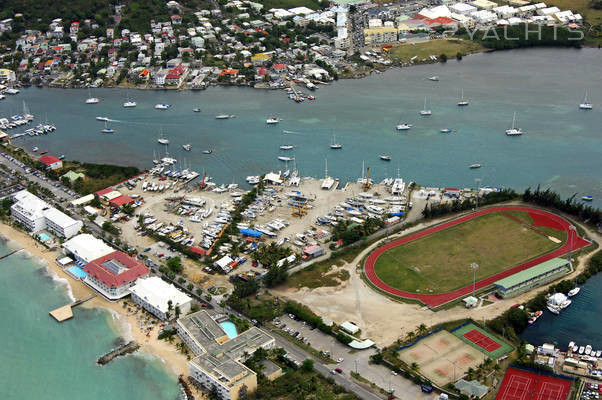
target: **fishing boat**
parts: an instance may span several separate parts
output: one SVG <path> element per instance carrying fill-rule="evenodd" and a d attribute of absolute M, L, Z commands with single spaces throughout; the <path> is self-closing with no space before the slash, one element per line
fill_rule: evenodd
<path fill-rule="evenodd" d="M 208 149 L 210 150 L 204 150 L 203 149 L 202 154 L 212 154 L 212 150 Z"/>
<path fill-rule="evenodd" d="M 474 169 L 481 168 L 481 164 L 477 163 L 473 164 L 472 163 L 469 167 L 470 169 Z"/>
<path fill-rule="evenodd" d="M 513 118 L 512 125 L 511 129 L 506 130 L 506 135 L 511 136 L 515 136 L 522 135 L 523 133 L 521 129 L 515 127 L 516 112 L 514 112 Z"/>
<path fill-rule="evenodd" d="M 457 105 L 460 106 L 467 106 L 469 105 L 469 101 L 464 99 L 464 93 L 462 88 L 461 93 L 461 98 L 458 102 Z"/>
<path fill-rule="evenodd" d="M 390 161 L 391 159 L 391 157 L 387 155 L 380 155 L 379 158 L 384 161 Z"/>
<path fill-rule="evenodd" d="M 431 110 L 426 108 L 427 104 L 427 100 L 426 96 L 424 101 L 424 105 L 423 109 L 420 111 L 420 115 L 424 116 L 428 116 L 432 115 L 432 111 Z"/>
<path fill-rule="evenodd" d="M 591 195 L 584 195 L 586 196 L 582 196 L 582 200 L 585 201 L 593 201 L 593 196 Z"/>
<path fill-rule="evenodd" d="M 278 124 L 280 120 L 277 118 L 271 117 L 266 120 L 266 124 L 270 125 L 277 124 Z"/>
<path fill-rule="evenodd" d="M 91 96 L 90 88 L 89 90 L 88 88 L 88 93 L 89 97 L 86 99 L 85 103 L 88 104 L 95 104 L 99 103 L 100 100 L 98 98 L 94 97 Z"/>
<path fill-rule="evenodd" d="M 333 134 L 333 137 L 332 142 L 330 146 L 331 149 L 342 149 L 343 147 L 343 145 L 339 143 L 336 143 L 336 135 Z"/>
<path fill-rule="evenodd" d="M 433 76 L 427 79 L 431 80 L 429 81 L 439 81 L 439 76 Z"/>
<path fill-rule="evenodd" d="M 105 120 L 105 127 L 106 128 L 102 129 L 102 133 L 104 133 L 109 134 L 114 133 L 114 129 L 110 128 L 107 126 L 107 122 Z"/>
<path fill-rule="evenodd" d="M 190 145 L 192 144 L 185 144 L 181 146 L 185 149 L 183 150 L 190 151 L 192 146 Z"/>
<path fill-rule="evenodd" d="M 409 130 L 413 125 L 406 123 L 401 123 L 396 126 L 397 131 L 398 130 Z"/>
<path fill-rule="evenodd" d="M 200 113 L 201 111 L 201 109 L 199 108 L 193 108 L 193 109 L 192 111 L 196 113 Z"/>
<path fill-rule="evenodd" d="M 452 129 L 448 128 L 444 128 L 439 131 L 442 133 L 451 133 L 452 131 Z"/>
<path fill-rule="evenodd" d="M 584 101 L 580 104 L 579 105 L 579 109 L 588 110 L 592 110 L 593 108 L 593 107 L 592 103 L 589 102 L 587 98 L 587 90 L 585 93 Z"/>
<path fill-rule="evenodd" d="M 109 118 L 107 117 L 102 116 L 98 116 L 97 115 L 96 120 L 101 121 L 109 121 Z"/>
<path fill-rule="evenodd" d="M 580 292 L 580 288 L 578 287 L 576 287 L 572 289 L 567 293 L 569 297 L 572 297 L 576 295 Z"/>

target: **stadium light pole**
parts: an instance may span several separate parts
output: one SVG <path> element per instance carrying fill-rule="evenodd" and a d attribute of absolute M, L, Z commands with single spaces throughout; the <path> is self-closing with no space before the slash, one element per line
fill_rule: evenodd
<path fill-rule="evenodd" d="M 572 259 L 573 243 L 573 239 L 574 235 L 576 232 L 576 228 L 574 225 L 570 225 L 569 228 L 570 242 L 569 261 L 569 262 L 572 267 Z"/>
<path fill-rule="evenodd" d="M 471 263 L 470 266 L 473 270 L 473 297 L 476 297 L 476 272 L 479 266 L 475 263 Z"/>
<path fill-rule="evenodd" d="M 480 178 L 476 178 L 475 181 L 477 185 L 476 197 L 475 210 L 475 212 L 478 208 L 478 201 L 479 197 L 480 183 L 481 179 Z"/>

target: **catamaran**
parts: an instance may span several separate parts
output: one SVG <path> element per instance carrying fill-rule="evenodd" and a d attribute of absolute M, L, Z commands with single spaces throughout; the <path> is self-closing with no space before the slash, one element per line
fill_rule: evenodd
<path fill-rule="evenodd" d="M 157 139 L 158 143 L 162 144 L 163 145 L 167 145 L 169 144 L 169 140 L 164 137 L 162 129 L 161 130 L 160 137 Z"/>
<path fill-rule="evenodd" d="M 342 149 L 343 147 L 343 145 L 338 143 L 336 143 L 336 135 L 333 134 L 332 142 L 330 146 L 331 149 Z"/>
<path fill-rule="evenodd" d="M 514 112 L 513 120 L 511 129 L 506 130 L 506 135 L 511 136 L 515 136 L 522 135 L 523 132 L 522 131 L 520 128 L 516 128 L 515 126 L 516 112 Z"/>
<path fill-rule="evenodd" d="M 91 93 L 89 87 L 88 89 L 88 93 L 89 97 L 86 99 L 85 103 L 88 104 L 95 104 L 99 103 L 100 100 L 97 98 L 91 96 Z"/>
<path fill-rule="evenodd" d="M 266 124 L 270 124 L 268 125 L 274 124 L 278 124 L 280 120 L 277 118 L 273 117 L 266 119 Z"/>
<path fill-rule="evenodd" d="M 190 151 L 192 146 L 190 145 L 192 144 L 186 144 L 182 145 L 183 149 L 187 151 Z"/>
<path fill-rule="evenodd" d="M 154 108 L 157 109 L 161 110 L 165 110 L 169 108 L 170 106 L 171 105 L 167 104 L 161 103 L 163 104 L 156 104 Z"/>
<path fill-rule="evenodd" d="M 593 107 L 592 103 L 589 102 L 587 98 L 587 92 L 586 90 L 583 103 L 579 104 L 579 109 L 589 110 L 593 109 Z"/>
<path fill-rule="evenodd" d="M 137 103 L 129 98 L 129 96 L 126 97 L 126 102 L 122 104 L 124 108 L 129 108 L 136 107 Z"/>
<path fill-rule="evenodd" d="M 420 111 L 420 115 L 425 116 L 429 116 L 433 113 L 432 112 L 431 110 L 426 108 L 427 104 L 427 98 L 425 97 L 423 110 Z"/>
<path fill-rule="evenodd" d="M 109 134 L 114 133 L 114 130 L 113 129 L 108 127 L 107 124 L 106 120 L 105 122 L 105 127 L 102 131 L 102 133 L 106 133 Z"/>
<path fill-rule="evenodd" d="M 461 93 L 461 97 L 460 101 L 458 101 L 457 105 L 460 106 L 467 106 L 469 105 L 469 101 L 464 99 L 464 93 L 462 88 Z"/>

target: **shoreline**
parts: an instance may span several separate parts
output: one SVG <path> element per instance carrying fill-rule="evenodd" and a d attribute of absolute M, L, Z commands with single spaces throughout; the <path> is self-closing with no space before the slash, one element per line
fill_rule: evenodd
<path fill-rule="evenodd" d="M 127 340 L 136 340 L 141 346 L 139 355 L 148 360 L 149 356 L 159 360 L 165 371 L 177 381 L 179 375 L 188 375 L 188 361 L 185 355 L 178 352 L 173 344 L 157 338 L 160 324 L 153 324 L 150 333 L 150 337 L 146 337 L 146 331 L 140 327 L 150 319 L 150 315 L 132 307 L 129 313 L 123 306 L 123 301 L 109 302 L 101 296 L 98 296 L 79 307 L 103 309 L 106 313 L 106 321 L 118 337 L 123 337 Z M 55 282 L 61 286 L 66 286 L 66 291 L 71 300 L 78 298 L 83 298 L 95 292 L 85 284 L 70 277 L 55 263 L 57 252 L 47 249 L 26 234 L 4 223 L 0 223 L 0 236 L 8 242 L 16 243 L 37 263 L 44 267 Z"/>

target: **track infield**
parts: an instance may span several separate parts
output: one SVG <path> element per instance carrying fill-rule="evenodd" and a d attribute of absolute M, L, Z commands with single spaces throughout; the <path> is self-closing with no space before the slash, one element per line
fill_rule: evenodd
<path fill-rule="evenodd" d="M 510 367 L 507 371 L 501 384 L 495 400 L 566 400 L 568 396 L 572 382 L 570 380 L 552 376 L 538 374 L 534 372 L 524 370 Z"/>
<path fill-rule="evenodd" d="M 464 342 L 478 350 L 492 359 L 496 359 L 512 351 L 513 347 L 502 339 L 472 323 L 466 325 L 452 331 L 453 336 L 454 335 Z"/>
<path fill-rule="evenodd" d="M 589 242 L 579 237 L 576 232 L 569 229 L 570 223 L 562 217 L 547 211 L 521 206 L 500 206 L 480 210 L 476 212 L 424 230 L 379 247 L 368 256 L 364 265 L 364 271 L 367 278 L 376 288 L 390 295 L 405 298 L 418 300 L 433 308 L 472 293 L 472 285 L 468 284 L 458 289 L 450 290 L 440 293 L 426 293 L 414 292 L 393 287 L 378 276 L 375 266 L 380 256 L 387 251 L 396 247 L 425 238 L 433 234 L 488 214 L 503 214 L 509 221 L 525 230 L 531 230 L 543 238 L 548 236 L 549 230 L 553 229 L 562 234 L 562 240 L 555 250 L 551 250 L 545 254 L 532 254 L 532 258 L 517 265 L 508 261 L 507 268 L 503 264 L 503 270 L 484 277 L 476 283 L 477 290 L 481 289 L 492 284 L 493 282 L 534 266 L 551 259 L 569 253 L 571 240 L 565 240 L 573 234 L 573 250 L 589 245 Z M 533 223 L 529 224 L 519 221 L 506 213 L 510 211 L 519 211 L 527 213 Z M 497 248 L 498 253 L 503 253 L 503 249 Z M 441 280 L 434 279 L 435 283 Z M 430 285 L 437 285 L 431 282 Z M 466 265 L 466 269 L 470 268 Z"/>

